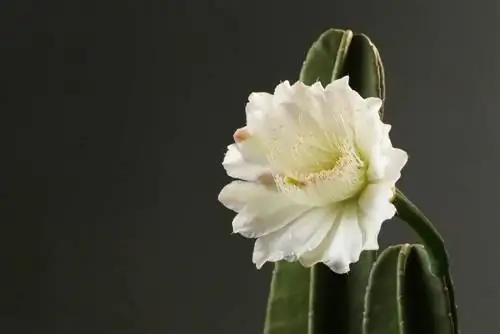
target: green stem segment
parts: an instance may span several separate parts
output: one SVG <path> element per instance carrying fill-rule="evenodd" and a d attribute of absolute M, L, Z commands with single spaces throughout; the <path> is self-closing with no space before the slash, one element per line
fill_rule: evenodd
<path fill-rule="evenodd" d="M 449 260 L 447 252 L 445 248 L 443 239 L 427 217 L 397 188 L 394 201 L 397 211 L 397 216 L 407 223 L 416 233 L 420 238 L 429 254 L 430 258 L 431 268 L 432 273 L 440 279 L 443 286 L 444 292 L 448 297 L 448 308 L 450 320 L 453 325 L 453 333 L 458 334 L 458 319 L 454 293 L 453 284 L 449 269 Z"/>

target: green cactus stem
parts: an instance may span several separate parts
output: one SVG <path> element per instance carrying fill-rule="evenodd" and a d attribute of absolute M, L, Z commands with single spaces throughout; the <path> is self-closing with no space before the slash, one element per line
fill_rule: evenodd
<path fill-rule="evenodd" d="M 452 331 L 449 333 L 459 334 L 457 308 L 455 300 L 453 283 L 449 269 L 449 260 L 443 239 L 427 217 L 397 188 L 394 201 L 397 211 L 397 216 L 408 224 L 420 238 L 425 246 L 429 256 L 430 269 L 431 273 L 439 279 L 441 283 L 441 288 L 443 295 L 447 296 L 447 312 L 449 320 L 452 325 Z"/>
<path fill-rule="evenodd" d="M 363 334 L 453 334 L 453 325 L 448 315 L 448 297 L 443 291 L 441 281 L 431 271 L 430 259 L 424 247 L 420 245 L 405 245 L 392 246 L 383 251 L 377 260 L 371 272 L 365 301 L 365 310 L 363 324 Z"/>

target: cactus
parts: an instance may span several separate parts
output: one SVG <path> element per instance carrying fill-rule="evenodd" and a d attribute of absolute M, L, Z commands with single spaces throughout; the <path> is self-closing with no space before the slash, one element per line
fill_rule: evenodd
<path fill-rule="evenodd" d="M 392 334 L 453 333 L 453 324 L 448 317 L 447 302 L 447 296 L 442 293 L 441 281 L 430 271 L 430 259 L 423 245 L 405 245 L 390 246 L 381 253 L 372 269 L 365 298 L 365 307 L 363 329 L 363 334 Z"/>
<path fill-rule="evenodd" d="M 304 268 L 298 263 L 279 262 L 275 264 L 271 283 L 263 334 L 394 334 L 398 333 L 413 334 L 457 334 L 457 318 L 447 257 L 442 241 L 423 215 L 398 191 L 395 203 L 401 218 L 410 224 L 424 240 L 427 250 L 422 246 L 405 245 L 392 247 L 386 250 L 377 258 L 377 252 L 367 251 L 362 253 L 359 261 L 351 266 L 351 271 L 345 275 L 335 274 L 322 264 L 318 264 L 311 268 Z M 308 52 L 300 73 L 300 81 L 310 85 L 319 80 L 324 86 L 343 75 L 349 75 L 351 87 L 365 97 L 377 96 L 385 100 L 384 70 L 380 56 L 376 48 L 365 34 L 356 34 L 349 30 L 330 29 L 321 35 Z M 419 302 L 428 303 L 426 308 L 418 307 Z"/>
<path fill-rule="evenodd" d="M 279 262 L 275 264 L 272 281 L 264 330 L 264 334 L 316 334 L 327 333 L 342 329 L 340 333 L 361 334 L 365 291 L 371 267 L 376 257 L 375 251 L 362 253 L 359 261 L 353 265 L 349 275 L 337 275 L 320 263 L 311 269 L 304 268 L 298 263 Z M 383 67 L 378 52 L 366 35 L 356 34 L 349 30 L 330 29 L 321 35 L 308 52 L 300 74 L 300 80 L 306 84 L 311 84 L 319 80 L 325 86 L 333 80 L 348 74 L 351 86 L 364 97 L 377 96 L 383 99 L 385 92 Z"/>

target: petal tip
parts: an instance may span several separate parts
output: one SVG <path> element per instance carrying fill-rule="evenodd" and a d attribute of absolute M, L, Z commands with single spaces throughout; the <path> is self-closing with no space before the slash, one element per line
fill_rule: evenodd
<path fill-rule="evenodd" d="M 350 268 L 349 265 L 337 264 L 331 264 L 327 266 L 334 272 L 341 275 L 344 274 L 346 274 L 350 272 Z"/>
<path fill-rule="evenodd" d="M 379 250 L 379 245 L 377 241 L 369 241 L 371 242 L 366 242 L 364 246 L 363 245 L 363 250 L 368 251 L 374 251 Z"/>
<path fill-rule="evenodd" d="M 261 258 L 256 256 L 254 252 L 254 254 L 252 260 L 252 261 L 255 266 L 257 270 L 260 270 L 266 262 L 266 260 L 264 260 Z"/>
<path fill-rule="evenodd" d="M 335 82 L 341 83 L 342 84 L 346 86 L 349 86 L 349 79 L 350 81 L 349 75 L 344 75 L 344 76 L 334 81 Z"/>
<path fill-rule="evenodd" d="M 236 130 L 233 135 L 233 138 L 236 144 L 242 142 L 247 139 L 250 138 L 250 134 L 246 128 L 247 127 L 243 127 Z"/>

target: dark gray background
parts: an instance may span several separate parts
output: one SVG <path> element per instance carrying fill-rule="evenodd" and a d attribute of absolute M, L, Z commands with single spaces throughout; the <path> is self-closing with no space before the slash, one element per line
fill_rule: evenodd
<path fill-rule="evenodd" d="M 455 1 L 214 1 L 67 1 L 2 1 L 0 26 L 2 158 L 0 254 L 0 332 L 5 333 L 86 334 L 90 333 L 251 334 L 261 333 L 271 265 L 258 272 L 251 263 L 252 242 L 230 234 L 232 214 L 216 202 L 219 189 L 229 181 L 219 163 L 235 128 L 243 125 L 245 100 L 251 91 L 270 91 L 280 80 L 295 79 L 308 47 L 322 31 L 331 27 L 348 28 L 367 33 L 378 46 L 385 64 L 387 79 L 386 121 L 393 124 L 393 142 L 411 155 L 399 187 L 433 219 L 444 236 L 451 255 L 463 334 L 499 334 L 498 249 L 500 140 L 498 136 L 500 83 L 500 4 L 497 0 Z M 387 223 L 382 231 L 384 244 L 414 240 L 400 222 Z"/>

